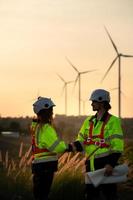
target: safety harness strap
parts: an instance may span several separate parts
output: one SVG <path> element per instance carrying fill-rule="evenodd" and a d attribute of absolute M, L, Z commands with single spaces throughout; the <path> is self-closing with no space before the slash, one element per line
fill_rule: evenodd
<path fill-rule="evenodd" d="M 32 137 L 32 151 L 33 155 L 45 152 L 49 152 L 50 151 L 46 148 L 40 148 L 36 145 L 35 138 L 35 134 L 37 127 L 37 123 L 35 126 L 30 128 L 30 130 Z"/>
<path fill-rule="evenodd" d="M 94 124 L 92 120 L 90 122 L 89 132 L 89 136 L 84 142 L 85 145 L 89 145 L 94 144 L 92 145 L 100 146 L 102 148 L 109 147 L 109 146 L 106 142 L 105 144 L 104 134 L 104 130 L 105 126 L 110 118 L 111 115 L 108 113 L 106 118 L 102 125 L 101 130 L 99 135 L 93 136 L 93 130 Z M 98 141 L 94 141 L 93 139 L 95 138 L 100 138 L 100 142 Z"/>

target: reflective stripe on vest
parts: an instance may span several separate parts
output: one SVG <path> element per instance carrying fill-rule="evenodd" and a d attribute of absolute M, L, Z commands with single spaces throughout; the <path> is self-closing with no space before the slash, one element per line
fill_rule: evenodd
<path fill-rule="evenodd" d="M 48 149 L 49 151 L 53 151 L 60 142 L 60 140 L 58 138 Z"/>
<path fill-rule="evenodd" d="M 109 147 L 109 144 L 106 143 L 104 137 L 104 128 L 107 123 L 109 120 L 111 116 L 112 115 L 108 114 L 105 120 L 102 125 L 101 130 L 99 135 L 93 136 L 93 133 L 92 133 L 94 125 L 93 121 L 90 121 L 89 136 L 83 143 L 85 145 L 91 145 L 91 144 L 101 147 L 99 148 L 104 148 Z M 96 138 L 100 138 L 100 142 L 98 141 L 96 141 L 92 140 Z"/>
<path fill-rule="evenodd" d="M 36 159 L 32 160 L 32 163 L 36 164 L 37 163 L 42 163 L 52 161 L 57 161 L 58 159 L 57 155 L 50 157 L 45 157 L 45 159 L 37 159 L 39 160 Z"/>

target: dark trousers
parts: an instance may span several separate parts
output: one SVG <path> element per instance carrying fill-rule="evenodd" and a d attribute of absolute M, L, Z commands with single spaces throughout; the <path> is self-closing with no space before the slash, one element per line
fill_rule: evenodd
<path fill-rule="evenodd" d="M 118 200 L 117 191 L 117 185 L 115 184 L 103 184 L 97 187 L 95 187 L 91 184 L 86 184 L 86 200 Z"/>
<path fill-rule="evenodd" d="M 45 172 L 37 173 L 33 173 L 33 192 L 35 200 L 48 200 L 48 197 L 52 183 L 53 179 L 54 173 L 53 171 L 43 171 Z"/>

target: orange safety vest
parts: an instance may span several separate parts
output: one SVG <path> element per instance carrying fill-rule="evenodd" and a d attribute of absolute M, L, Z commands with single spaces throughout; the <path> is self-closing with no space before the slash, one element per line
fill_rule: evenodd
<path fill-rule="evenodd" d="M 104 137 L 104 128 L 111 116 L 109 113 L 108 114 L 105 120 L 102 125 L 101 130 L 99 135 L 95 135 L 95 137 L 92 132 L 93 130 L 94 125 L 93 121 L 90 121 L 89 136 L 83 143 L 85 145 L 91 145 L 91 144 L 101 147 L 99 148 L 104 148 L 109 147 L 109 144 L 106 143 Z M 100 138 L 100 141 L 94 141 L 94 139 L 97 139 L 95 138 Z"/>

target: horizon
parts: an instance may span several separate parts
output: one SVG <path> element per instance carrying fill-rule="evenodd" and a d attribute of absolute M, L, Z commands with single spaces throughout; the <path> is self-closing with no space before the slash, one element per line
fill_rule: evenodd
<path fill-rule="evenodd" d="M 132 13 L 133 4 L 133 0 L 114 0 L 110 1 L 102 0 L 101 1 L 95 0 L 57 0 L 53 1 L 45 0 L 30 0 L 16 1 L 18 0 L 6 1 L 0 1 L 0 23 L 1 27 L 0 38 L 0 58 L 1 56 L 0 67 L 1 71 L 0 76 L 1 94 L 0 115 L 3 117 L 9 116 L 13 117 L 22 116 L 34 116 L 32 105 L 37 96 L 51 97 L 56 105 L 54 109 L 54 114 L 65 114 L 65 94 L 62 92 L 64 84 L 57 75 L 58 74 L 67 82 L 76 80 L 77 73 L 67 61 L 66 56 L 80 72 L 97 69 L 97 71 L 81 75 L 81 115 L 87 115 L 94 114 L 91 107 L 91 103 L 89 99 L 91 92 L 95 89 L 102 88 L 110 91 L 111 97 L 111 114 L 118 116 L 118 60 L 114 65 L 109 72 L 102 84 L 101 81 L 105 73 L 116 56 L 116 53 L 106 32 L 104 26 L 106 27 L 113 41 L 117 47 L 119 52 L 123 54 L 133 55 L 133 44 L 132 40 L 133 34 L 133 11 Z M 133 71 L 133 58 L 122 58 L 121 63 L 121 82 L 122 86 L 121 91 L 122 103 L 121 118 L 133 118 L 133 89 L 132 85 L 133 81 L 132 77 Z M 78 83 L 73 90 L 74 84 L 72 83 L 68 85 L 67 112 L 68 116 L 78 116 Z"/>
<path fill-rule="evenodd" d="M 63 117 L 62 116 L 67 118 L 68 116 L 68 118 L 71 117 L 80 117 L 78 118 L 82 117 L 80 118 L 84 117 L 88 117 L 90 115 L 79 115 L 81 116 L 77 115 L 72 115 L 58 114 L 54 114 L 53 119 L 59 116 L 59 117 Z M 0 115 L 0 119 L 9 118 L 15 119 L 16 117 L 16 119 L 23 118 L 28 118 L 32 119 L 36 117 L 37 116 L 3 116 L 5 117 L 1 116 Z M 121 117 L 121 119 L 133 119 L 133 117 Z"/>

